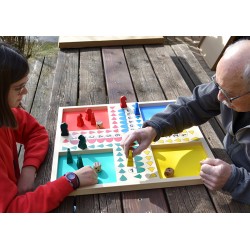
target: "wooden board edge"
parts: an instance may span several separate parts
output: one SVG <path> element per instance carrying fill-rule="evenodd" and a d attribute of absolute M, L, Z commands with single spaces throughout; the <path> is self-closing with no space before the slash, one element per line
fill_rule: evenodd
<path fill-rule="evenodd" d="M 73 48 L 78 48 L 93 47 L 108 46 L 112 46 L 131 45 L 135 45 L 154 44 L 162 44 L 164 43 L 164 39 L 163 35 L 158 37 L 154 37 L 150 38 L 137 37 L 128 39 L 127 40 L 125 36 L 124 39 L 117 39 L 105 40 L 81 41 L 73 41 L 64 42 L 60 42 L 60 37 L 58 42 L 58 46 L 60 49 Z"/>

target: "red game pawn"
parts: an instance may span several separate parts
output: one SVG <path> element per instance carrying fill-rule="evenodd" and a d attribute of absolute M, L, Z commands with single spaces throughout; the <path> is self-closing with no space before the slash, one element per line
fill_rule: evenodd
<path fill-rule="evenodd" d="M 85 120 L 90 121 L 91 119 L 92 109 L 87 109 L 86 111 Z"/>
<path fill-rule="evenodd" d="M 79 127 L 83 127 L 84 126 L 84 122 L 82 116 L 82 114 L 79 114 L 77 117 L 77 126 Z"/>
<path fill-rule="evenodd" d="M 91 116 L 91 125 L 96 125 L 96 121 L 94 113 L 92 113 Z"/>
<path fill-rule="evenodd" d="M 127 100 L 126 96 L 121 96 L 120 99 L 120 107 L 123 108 L 127 108 L 126 100 Z"/>

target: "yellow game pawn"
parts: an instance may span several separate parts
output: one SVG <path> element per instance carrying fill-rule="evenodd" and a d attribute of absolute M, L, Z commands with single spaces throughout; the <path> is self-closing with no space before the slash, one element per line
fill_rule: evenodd
<path fill-rule="evenodd" d="M 127 166 L 129 167 L 133 167 L 133 160 L 132 151 L 133 150 L 129 149 L 129 155 L 127 161 Z"/>

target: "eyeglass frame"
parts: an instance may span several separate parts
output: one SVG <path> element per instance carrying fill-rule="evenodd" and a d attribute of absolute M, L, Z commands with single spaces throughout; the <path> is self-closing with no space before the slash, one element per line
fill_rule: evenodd
<path fill-rule="evenodd" d="M 231 103 L 235 100 L 250 93 L 250 91 L 249 91 L 246 93 L 241 95 L 235 96 L 237 97 L 232 97 L 230 98 L 226 92 L 224 92 L 226 91 L 222 89 L 216 81 L 215 77 L 217 76 L 215 75 L 214 74 L 211 78 L 212 81 L 219 90 L 219 91 L 223 92 L 222 93 L 230 103 Z"/>

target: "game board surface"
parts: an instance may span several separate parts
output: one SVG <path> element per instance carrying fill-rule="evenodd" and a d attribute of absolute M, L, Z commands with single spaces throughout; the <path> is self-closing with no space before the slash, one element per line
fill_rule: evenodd
<path fill-rule="evenodd" d="M 77 170 L 77 157 L 81 156 L 84 166 L 88 165 L 93 166 L 94 162 L 100 162 L 102 170 L 98 174 L 98 184 L 91 186 L 77 189 L 70 195 L 76 195 L 144 189 L 198 184 L 202 183 L 199 176 L 200 168 L 200 161 L 205 158 L 209 157 L 214 158 L 198 127 L 193 127 L 183 131 L 184 132 L 161 138 L 156 142 L 152 142 L 151 146 L 132 159 L 133 163 L 132 167 L 127 165 L 127 160 L 120 144 L 123 135 L 128 131 L 140 128 L 145 120 L 150 119 L 155 113 L 163 111 L 168 105 L 175 101 L 162 101 L 158 102 L 138 102 L 139 114 L 135 116 L 135 103 L 127 103 L 127 108 L 121 108 L 120 103 L 116 104 L 112 104 L 66 107 L 60 107 L 59 109 L 51 180 L 54 180 L 68 172 Z M 95 116 L 96 121 L 103 121 L 103 128 L 98 128 L 85 119 L 86 109 L 91 109 Z M 87 148 L 84 150 L 78 147 L 79 139 L 77 138 L 82 134 L 86 139 Z M 61 131 L 60 126 L 64 122 L 68 123 L 69 136 L 61 136 Z M 165 177 L 164 172 L 167 167 L 174 169 L 174 177 L 169 178 Z M 77 115 L 82 114 L 84 124 L 81 128 L 77 126 Z M 69 148 L 73 159 L 73 163 L 67 164 L 67 151 Z"/>

